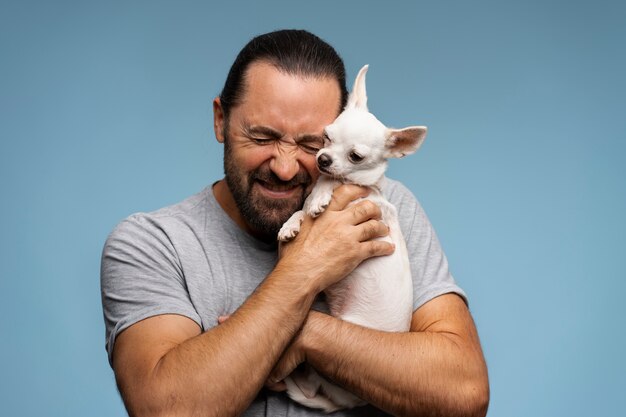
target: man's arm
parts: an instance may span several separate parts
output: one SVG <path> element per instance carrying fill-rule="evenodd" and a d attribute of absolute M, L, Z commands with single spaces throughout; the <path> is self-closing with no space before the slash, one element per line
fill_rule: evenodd
<path fill-rule="evenodd" d="M 114 349 L 113 364 L 119 387 L 130 415 L 135 416 L 147 416 L 238 415 L 249 405 L 262 386 L 270 370 L 299 327 L 304 317 L 303 311 L 311 302 L 309 289 L 285 285 L 280 276 L 271 274 L 254 294 L 235 312 L 227 323 L 203 333 L 195 322 L 186 317 L 174 315 L 162 315 L 149 318 L 130 327 L 119 335 Z"/>
<path fill-rule="evenodd" d="M 380 210 L 373 204 L 364 201 L 346 209 L 349 202 L 365 194 L 359 187 L 344 187 L 337 192 L 327 210 L 317 220 L 308 219 L 303 223 L 299 236 L 286 249 L 275 269 L 226 323 L 202 333 L 198 325 L 189 318 L 175 315 L 155 316 L 134 324 L 118 335 L 113 354 L 113 365 L 120 390 L 130 414 L 134 416 L 147 416 L 236 415 L 241 413 L 252 401 L 267 379 L 269 373 L 306 318 L 314 298 L 317 293 L 347 274 L 363 260 L 373 256 L 389 254 L 393 249 L 391 245 L 370 239 L 387 234 L 387 227 L 374 219 L 380 218 Z M 320 257 L 330 261 L 322 264 L 316 261 Z M 340 237 L 329 239 L 329 235 Z"/>
<path fill-rule="evenodd" d="M 464 302 L 456 294 L 448 294 L 433 299 L 414 312 L 410 333 L 387 333 L 361 327 L 321 313 L 311 312 L 299 336 L 285 353 L 271 375 L 270 380 L 279 380 L 285 377 L 301 360 L 305 360 L 327 377 L 374 405 L 394 415 L 419 416 L 441 415 L 452 416 L 482 416 L 486 414 L 489 398 L 489 391 L 487 371 L 474 323 Z"/>

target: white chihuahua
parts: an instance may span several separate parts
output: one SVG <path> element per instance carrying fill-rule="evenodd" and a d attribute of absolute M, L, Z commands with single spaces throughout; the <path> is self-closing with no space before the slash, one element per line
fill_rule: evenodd
<path fill-rule="evenodd" d="M 322 174 L 304 204 L 303 210 L 295 213 L 283 226 L 278 235 L 279 241 L 289 241 L 297 235 L 305 214 L 315 217 L 322 213 L 330 202 L 334 189 L 344 182 L 368 187 L 372 190 L 367 198 L 380 206 L 382 213 L 382 220 L 390 229 L 389 235 L 380 239 L 396 244 L 393 255 L 371 258 L 363 262 L 347 277 L 325 290 L 326 298 L 332 315 L 346 321 L 377 330 L 392 332 L 409 331 L 412 314 L 413 300 L 412 281 L 406 245 L 399 226 L 395 207 L 384 198 L 380 189 L 389 157 L 400 157 L 415 152 L 425 139 L 427 127 L 418 126 L 396 129 L 387 128 L 368 111 L 365 83 L 366 65 L 359 71 L 345 109 L 332 124 L 325 128 L 325 147 L 317 153 L 317 165 Z M 285 379 L 288 395 L 294 400 L 309 407 L 322 409 L 326 412 L 363 405 L 365 401 L 325 380 L 309 366 L 302 372 L 295 372 Z"/>

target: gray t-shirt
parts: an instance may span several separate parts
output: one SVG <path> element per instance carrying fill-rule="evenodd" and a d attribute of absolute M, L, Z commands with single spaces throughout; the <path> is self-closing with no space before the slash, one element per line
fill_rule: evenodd
<path fill-rule="evenodd" d="M 101 270 L 102 299 L 106 329 L 106 346 L 110 363 L 116 336 L 122 331 L 142 319 L 161 314 L 180 314 L 193 320 L 205 331 L 216 326 L 218 317 L 233 313 L 273 269 L 277 260 L 277 246 L 259 241 L 241 230 L 223 210 L 215 199 L 211 186 L 175 205 L 150 213 L 140 213 L 132 215 L 120 223 L 109 236 L 103 250 Z M 386 179 L 382 188 L 384 195 L 397 208 L 400 225 L 407 243 L 413 279 L 415 309 L 437 296 L 453 292 L 465 297 L 464 292 L 457 286 L 448 269 L 448 263 L 433 229 L 422 208 L 410 192 L 399 182 Z M 320 415 L 313 410 L 307 409 L 289 400 L 285 394 L 262 390 L 244 415 L 249 416 L 291 416 Z M 337 413 L 336 415 L 387 415 L 370 406 L 366 406 Z"/>

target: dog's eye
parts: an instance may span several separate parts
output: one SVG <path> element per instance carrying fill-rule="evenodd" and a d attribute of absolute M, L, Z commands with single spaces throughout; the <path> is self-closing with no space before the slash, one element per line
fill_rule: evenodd
<path fill-rule="evenodd" d="M 363 162 L 364 157 L 354 151 L 351 151 L 348 156 L 350 161 L 354 163 L 360 163 L 362 160 Z"/>

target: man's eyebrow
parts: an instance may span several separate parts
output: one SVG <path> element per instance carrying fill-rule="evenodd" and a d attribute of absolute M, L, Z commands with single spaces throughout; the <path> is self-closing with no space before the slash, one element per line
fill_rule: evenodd
<path fill-rule="evenodd" d="M 295 138 L 295 142 L 297 143 L 306 142 L 304 143 L 313 142 L 323 142 L 324 140 L 324 136 L 322 135 L 310 134 L 303 134 L 301 135 L 300 135 Z"/>
<path fill-rule="evenodd" d="M 254 136 L 255 134 L 270 137 L 268 138 L 280 139 L 284 137 L 284 134 L 270 127 L 261 125 L 252 125 L 245 123 L 243 123 L 242 129 L 244 133 L 250 136 Z M 294 140 L 297 143 L 324 142 L 324 134 L 302 134 L 297 136 Z"/>
<path fill-rule="evenodd" d="M 244 132 L 248 135 L 254 136 L 256 134 L 266 136 L 272 138 L 279 139 L 285 136 L 281 133 L 267 126 L 257 125 L 252 125 L 244 124 L 242 128 Z"/>

